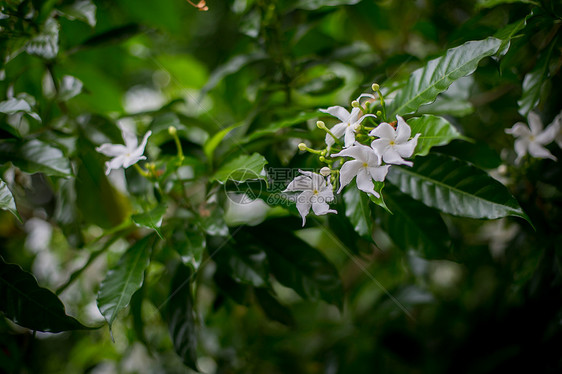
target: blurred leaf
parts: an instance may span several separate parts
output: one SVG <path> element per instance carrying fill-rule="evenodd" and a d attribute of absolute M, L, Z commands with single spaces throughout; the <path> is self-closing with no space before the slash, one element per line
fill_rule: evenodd
<path fill-rule="evenodd" d="M 379 210 L 377 216 L 383 229 L 390 237 L 397 247 L 406 252 L 410 250 L 416 251 L 421 257 L 429 259 L 435 259 L 444 258 L 449 251 L 450 244 L 450 240 L 447 227 L 438 212 L 405 195 L 394 189 L 388 189 L 385 193 L 385 197 L 390 209 L 392 210 L 392 215 L 385 211 Z"/>
<path fill-rule="evenodd" d="M 405 193 L 429 206 L 450 214 L 464 217 L 492 219 L 509 216 L 518 216 L 530 222 L 528 216 L 524 213 L 516 200 L 509 192 L 506 187 L 483 171 L 460 160 L 454 159 L 444 155 L 433 154 L 422 158 L 416 158 L 412 168 L 397 166 L 390 168 L 387 179 Z"/>
<path fill-rule="evenodd" d="M 487 169 L 493 169 L 498 167 L 502 164 L 502 160 L 499 154 L 486 143 L 482 142 L 470 142 L 455 140 L 445 146 L 439 147 L 436 151 L 440 153 L 443 153 L 471 163 L 477 167 Z"/>
<path fill-rule="evenodd" d="M 28 42 L 25 47 L 27 54 L 34 55 L 47 59 L 53 59 L 57 56 L 59 49 L 58 43 L 59 31 L 60 26 L 56 20 L 50 17 L 45 23 L 41 32 L 30 40 Z"/>
<path fill-rule="evenodd" d="M 0 255 L 0 310 L 5 316 L 21 326 L 34 330 L 48 332 L 57 332 L 82 329 L 89 329 L 74 318 L 66 315 L 64 305 L 56 295 L 47 289 L 40 287 L 33 275 L 23 270 L 20 266 L 13 264 L 7 264 Z"/>
<path fill-rule="evenodd" d="M 242 155 L 231 161 L 225 164 L 214 174 L 213 178 L 223 184 L 228 180 L 231 180 L 237 182 L 244 182 L 248 180 L 252 180 L 261 179 L 266 180 L 266 176 L 263 172 L 265 166 L 267 162 L 263 156 L 257 153 L 250 155 Z"/>
<path fill-rule="evenodd" d="M 319 117 L 318 112 L 302 112 L 295 116 L 277 121 L 272 123 L 267 127 L 262 129 L 258 129 L 252 132 L 246 137 L 245 141 L 251 141 L 266 135 L 271 135 L 282 129 L 303 123 L 310 119 L 315 119 Z"/>
<path fill-rule="evenodd" d="M 208 204 L 205 209 L 200 212 L 200 221 L 201 227 L 208 235 L 213 236 L 222 236 L 224 237 L 229 235 L 229 231 L 228 227 L 225 222 L 224 217 L 224 213 L 223 209 L 219 206 L 215 204 Z"/>
<path fill-rule="evenodd" d="M 542 52 L 533 70 L 525 75 L 522 85 L 522 95 L 519 101 L 518 99 L 519 113 L 525 117 L 539 104 L 541 93 L 541 89 L 549 73 L 549 64 L 554 46 L 556 41 L 556 37 L 547 50 Z"/>
<path fill-rule="evenodd" d="M 117 264 L 107 274 L 101 284 L 97 299 L 97 304 L 100 311 L 108 323 L 110 329 L 119 312 L 125 308 L 129 303 L 133 294 L 143 285 L 144 273 L 150 262 L 150 254 L 155 238 L 153 235 L 148 235 L 137 242 L 124 253 Z"/>
<path fill-rule="evenodd" d="M 478 41 L 471 41 L 455 48 L 449 49 L 445 55 L 428 62 L 426 66 L 413 72 L 405 86 L 398 91 L 395 98 L 389 104 L 387 110 L 387 118 L 394 118 L 395 114 L 404 115 L 415 112 L 420 106 L 434 101 L 439 93 L 444 91 L 456 80 L 474 72 L 478 65 L 479 61 L 486 57 L 493 55 L 498 49 L 501 43 L 499 39 L 490 37 L 486 39 Z"/>
<path fill-rule="evenodd" d="M 249 284 L 256 287 L 265 287 L 269 285 L 269 269 L 266 254 L 263 250 L 250 245 L 236 245 L 234 246 L 226 245 L 215 250 L 213 258 L 219 267 L 225 270 L 228 275 L 237 282 Z"/>
<path fill-rule="evenodd" d="M 59 91 L 59 99 L 65 101 L 69 100 L 82 92 L 83 83 L 75 77 L 66 75 L 67 76 L 63 76 Z"/>
<path fill-rule="evenodd" d="M 512 23 L 499 30 L 493 36 L 503 41 L 497 53 L 497 54 L 501 56 L 505 55 L 507 52 L 511 43 L 511 39 L 520 31 L 526 27 L 528 17 L 532 16 L 533 13 L 520 20 Z"/>
<path fill-rule="evenodd" d="M 123 26 L 119 26 L 101 33 L 93 36 L 89 38 L 85 41 L 76 49 L 80 49 L 86 47 L 90 48 L 104 46 L 104 45 L 120 43 L 134 36 L 142 31 L 142 27 L 138 24 L 128 24 Z"/>
<path fill-rule="evenodd" d="M 16 166 L 22 170 L 31 174 L 40 172 L 50 176 L 54 176 L 69 177 L 73 175 L 69 160 L 63 155 L 62 151 L 39 140 L 33 139 L 22 144 L 18 144 L 14 142 L 6 142 L 0 143 L 0 162 L 6 162 L 10 161 Z"/>
<path fill-rule="evenodd" d="M 181 260 L 184 265 L 192 266 L 193 270 L 197 271 L 201 263 L 206 247 L 206 242 L 205 235 L 199 231 L 184 229 L 180 229 L 175 231 L 171 238 L 172 242 L 172 246 L 180 256 Z"/>
<path fill-rule="evenodd" d="M 298 90 L 304 94 L 313 95 L 322 95 L 333 92 L 343 86 L 344 82 L 345 82 L 343 78 L 333 75 L 323 75 L 323 76 L 315 78 L 309 81 L 305 84 L 299 87 Z"/>
<path fill-rule="evenodd" d="M 60 179 L 58 182 L 58 189 L 56 197 L 56 202 L 54 214 L 54 217 L 57 223 L 62 229 L 70 245 L 77 247 L 82 247 L 84 240 L 83 235 L 81 230 L 82 222 L 77 206 L 77 197 L 74 179 Z"/>
<path fill-rule="evenodd" d="M 451 99 L 447 97 L 438 96 L 434 102 L 427 105 L 423 105 L 417 110 L 416 114 L 427 114 L 450 115 L 457 117 L 463 117 L 473 113 L 474 111 L 474 106 L 467 100 Z"/>
<path fill-rule="evenodd" d="M 271 294 L 269 290 L 261 288 L 255 288 L 254 293 L 257 301 L 264 312 L 267 316 L 269 318 L 285 325 L 291 327 L 295 325 L 295 321 L 290 309 L 283 305 Z"/>
<path fill-rule="evenodd" d="M 369 204 L 369 197 L 357 188 L 354 180 L 342 195 L 345 202 L 345 214 L 352 224 L 356 232 L 362 237 L 372 242 L 372 221 L 371 212 Z"/>
<path fill-rule="evenodd" d="M 463 139 L 464 137 L 445 119 L 441 117 L 430 115 L 422 115 L 424 116 L 409 119 L 408 124 L 411 128 L 412 135 L 419 133 L 422 135 L 418 138 L 418 142 L 413 156 L 424 156 L 428 154 L 430 149 L 435 146 L 439 146 L 447 144 L 455 139 Z"/>
<path fill-rule="evenodd" d="M 4 181 L 0 179 L 0 209 L 10 211 L 21 223 L 22 220 L 18 213 L 13 195 Z"/>
<path fill-rule="evenodd" d="M 85 22 L 92 27 L 96 27 L 96 5 L 90 0 L 78 0 L 71 5 L 62 8 L 63 15 L 72 20 L 75 19 Z"/>
<path fill-rule="evenodd" d="M 526 0 L 478 0 L 476 4 L 477 8 L 489 8 L 497 6 L 502 4 L 521 3 L 536 5 L 538 5 L 536 1 Z"/>
<path fill-rule="evenodd" d="M 162 224 L 163 216 L 166 212 L 167 208 L 167 204 L 160 204 L 154 208 L 149 211 L 137 214 L 131 216 L 132 221 L 139 226 L 150 228 L 156 231 L 156 232 L 161 239 L 163 239 L 160 230 Z"/>
<path fill-rule="evenodd" d="M 191 292 L 191 285 L 192 273 L 190 268 L 180 263 L 177 268 L 172 280 L 170 288 L 170 294 L 167 305 L 168 328 L 174 347 L 175 352 L 179 355 L 185 365 L 194 370 L 199 371 L 197 367 L 197 345 L 196 326 L 194 316 L 194 309 L 193 300 Z"/>
<path fill-rule="evenodd" d="M 346 5 L 353 5 L 358 3 L 362 0 L 299 0 L 295 6 L 295 8 L 303 9 L 308 10 L 316 10 L 323 7 L 332 7 Z"/>
<path fill-rule="evenodd" d="M 205 142 L 203 149 L 206 156 L 208 160 L 212 163 L 214 151 L 224 138 L 227 134 L 235 128 L 240 126 L 240 124 L 235 124 L 221 130 L 215 134 Z"/>
<path fill-rule="evenodd" d="M 229 75 L 237 72 L 245 66 L 251 63 L 266 59 L 267 55 L 260 51 L 249 54 L 242 55 L 238 55 L 233 57 L 225 63 L 213 71 L 204 87 L 202 89 L 200 95 L 200 99 L 209 91 L 216 87 L 225 77 Z"/>

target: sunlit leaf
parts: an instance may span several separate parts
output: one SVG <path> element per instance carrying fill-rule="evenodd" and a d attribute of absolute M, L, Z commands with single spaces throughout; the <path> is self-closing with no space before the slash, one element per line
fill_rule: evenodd
<path fill-rule="evenodd" d="M 353 181 L 345 190 L 343 194 L 343 198 L 345 202 L 345 214 L 352 224 L 356 232 L 362 237 L 372 241 L 372 225 L 373 221 L 371 215 L 371 210 L 369 204 L 369 197 L 363 192 L 356 187 L 355 181 Z"/>
<path fill-rule="evenodd" d="M 541 54 L 533 70 L 525 75 L 522 85 L 522 95 L 519 101 L 518 99 L 519 113 L 523 116 L 527 116 L 529 112 L 533 110 L 539 103 L 541 96 L 541 91 L 543 84 L 549 73 L 549 64 L 551 56 L 555 43 L 551 43 L 550 47 Z"/>
<path fill-rule="evenodd" d="M 97 299 L 97 304 L 100 311 L 108 323 L 110 328 L 117 317 L 118 313 L 124 309 L 129 303 L 133 294 L 142 286 L 144 278 L 144 272 L 149 264 L 150 254 L 155 238 L 153 235 L 149 235 L 138 241 L 124 253 L 117 264 L 107 274 L 101 284 Z"/>
<path fill-rule="evenodd" d="M 394 118 L 395 114 L 403 115 L 415 112 L 420 106 L 434 101 L 439 93 L 444 91 L 456 80 L 474 72 L 478 65 L 479 61 L 486 57 L 493 55 L 497 51 L 502 41 L 492 37 L 478 41 L 471 41 L 455 48 L 449 49 L 445 55 L 430 61 L 424 67 L 417 70 L 412 73 L 405 86 L 398 91 L 395 97 L 388 106 L 387 111 L 387 118 Z"/>
<path fill-rule="evenodd" d="M 445 119 L 441 117 L 430 115 L 424 115 L 421 117 L 413 118 L 406 121 L 411 128 L 412 136 L 418 133 L 421 133 L 415 150 L 414 155 L 423 156 L 427 155 L 432 147 L 437 146 L 445 145 L 455 139 L 463 139 L 464 137 L 456 130 L 454 126 Z"/>
<path fill-rule="evenodd" d="M 257 153 L 250 155 L 242 155 L 225 164 L 214 174 L 213 178 L 221 183 L 225 183 L 228 179 L 237 182 L 244 182 L 248 180 L 266 179 L 265 173 L 262 173 L 267 162 L 263 156 Z"/>
<path fill-rule="evenodd" d="M 163 216 L 166 212 L 167 208 L 167 204 L 161 204 L 146 212 L 141 213 L 132 215 L 131 218 L 134 223 L 140 226 L 146 227 L 155 230 L 159 237 L 162 238 L 160 228 L 162 224 Z"/>
<path fill-rule="evenodd" d="M 235 124 L 223 129 L 215 134 L 205 142 L 203 149 L 206 156 L 212 163 L 214 151 L 217 147 L 229 132 L 241 124 Z"/>
<path fill-rule="evenodd" d="M 0 209 L 6 210 L 14 214 L 21 222 L 21 218 L 17 210 L 14 198 L 11 192 L 6 184 L 3 180 L 0 180 Z"/>
<path fill-rule="evenodd" d="M 55 176 L 68 177 L 73 175 L 68 158 L 66 158 L 61 150 L 36 139 L 34 139 L 21 144 L 10 142 L 6 142 L 0 143 L 0 161 L 3 162 L 11 161 L 16 166 L 22 170 L 29 173 L 35 173 L 40 172 L 48 175 Z"/>
<path fill-rule="evenodd" d="M 202 261 L 206 246 L 206 241 L 204 233 L 196 230 L 180 229 L 174 232 L 171 238 L 171 242 L 172 246 L 180 256 L 181 260 L 184 265 L 188 265 L 192 267 L 194 271 L 197 271 Z"/>
<path fill-rule="evenodd" d="M 66 314 L 64 305 L 56 295 L 48 289 L 40 287 L 33 275 L 25 271 L 18 265 L 5 263 L 3 257 L 0 257 L 0 310 L 5 316 L 21 326 L 34 330 L 48 332 L 58 332 L 70 330 L 89 329 L 74 318 Z"/>
<path fill-rule="evenodd" d="M 416 158 L 413 167 L 399 166 L 392 166 L 386 178 L 405 193 L 429 206 L 450 214 L 464 217 L 492 219 L 509 216 L 517 216 L 530 221 L 519 205 L 517 201 L 501 183 L 491 177 L 485 172 L 465 162 L 443 155 L 432 154 L 422 158 Z"/>
<path fill-rule="evenodd" d="M 199 371 L 197 367 L 197 343 L 196 326 L 194 316 L 194 311 L 193 298 L 191 292 L 191 285 L 192 273 L 189 267 L 179 264 L 177 268 L 171 283 L 169 297 L 167 304 L 168 329 L 173 343 L 175 352 L 179 355 L 185 365 L 194 370 Z"/>

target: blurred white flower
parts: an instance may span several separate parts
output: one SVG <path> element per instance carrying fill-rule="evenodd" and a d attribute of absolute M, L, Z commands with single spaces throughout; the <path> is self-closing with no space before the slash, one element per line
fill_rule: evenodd
<path fill-rule="evenodd" d="M 557 129 L 555 137 L 555 141 L 560 148 L 562 148 L 562 112 L 560 112 L 555 118 L 550 126 L 555 126 Z"/>
<path fill-rule="evenodd" d="M 335 137 L 340 138 L 344 135 L 344 147 L 346 148 L 352 146 L 355 141 L 355 133 L 364 119 L 368 117 L 377 117 L 373 114 L 366 114 L 361 117 L 361 108 L 353 108 L 351 113 L 341 106 L 333 106 L 326 109 L 320 109 L 321 112 L 327 113 L 339 119 L 341 122 L 332 127 L 330 130 Z M 325 141 L 329 149 L 335 142 L 334 138 L 329 134 L 326 134 Z"/>
<path fill-rule="evenodd" d="M 310 211 L 311 208 L 316 215 L 322 215 L 330 213 L 337 213 L 336 210 L 329 209 L 328 203 L 334 200 L 334 197 L 331 183 L 329 181 L 319 174 L 307 171 L 298 170 L 302 174 L 289 183 L 288 187 L 282 192 L 292 192 L 303 191 L 296 199 L 296 207 L 303 220 L 303 227 L 306 222 L 306 216 Z"/>
<path fill-rule="evenodd" d="M 530 112 L 528 116 L 529 127 L 521 122 L 516 123 L 512 128 L 504 130 L 506 133 L 512 135 L 516 138 L 514 146 L 517 157 L 514 163 L 519 163 L 524 156 L 528 153 L 533 157 L 538 158 L 548 158 L 554 160 L 558 160 L 544 146 L 552 142 L 559 131 L 560 122 L 556 120 L 543 131 L 543 125 L 539 116 L 535 112 Z"/>
<path fill-rule="evenodd" d="M 112 169 L 127 168 L 137 163 L 139 161 L 147 158 L 143 154 L 147 143 L 148 137 L 152 134 L 149 130 L 144 136 L 140 146 L 138 143 L 137 136 L 132 132 L 122 125 L 122 134 L 125 144 L 126 145 L 118 144 L 112 144 L 106 143 L 96 148 L 97 151 L 105 155 L 114 158 L 104 164 L 107 166 L 105 174 L 108 175 Z"/>
<path fill-rule="evenodd" d="M 380 155 L 385 163 L 392 164 L 403 164 L 408 166 L 412 166 L 413 162 L 402 159 L 407 158 L 412 156 L 418 141 L 418 137 L 422 134 L 416 134 L 414 138 L 410 139 L 411 133 L 411 127 L 406 123 L 402 117 L 397 115 L 397 125 L 396 130 L 389 124 L 385 122 L 382 123 L 369 133 L 370 136 L 377 136 L 378 138 L 371 143 L 371 147 Z"/>
<path fill-rule="evenodd" d="M 349 148 L 345 149 L 338 153 L 330 155 L 333 157 L 340 157 L 342 156 L 355 158 L 355 160 L 345 162 L 342 166 L 340 172 L 340 186 L 338 193 L 355 177 L 358 189 L 371 194 L 378 198 L 380 195 L 374 189 L 373 180 L 383 182 L 390 166 L 388 165 L 381 166 L 381 158 L 372 148 L 361 144 L 357 144 Z"/>
<path fill-rule="evenodd" d="M 257 198 L 252 200 L 247 194 L 237 194 L 229 193 L 228 196 L 224 217 L 225 222 L 230 226 L 247 225 L 254 226 L 259 224 L 265 220 L 269 207 L 262 199 Z"/>

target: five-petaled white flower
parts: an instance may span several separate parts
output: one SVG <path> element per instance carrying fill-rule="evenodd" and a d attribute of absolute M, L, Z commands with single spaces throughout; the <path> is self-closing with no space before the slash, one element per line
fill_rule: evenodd
<path fill-rule="evenodd" d="M 555 138 L 559 130 L 559 126 L 556 120 L 543 131 L 543 125 L 539 115 L 531 111 L 528 116 L 529 127 L 521 122 L 517 122 L 512 128 L 504 130 L 506 133 L 512 135 L 516 138 L 514 146 L 517 157 L 515 161 L 516 164 L 520 162 L 524 155 L 528 153 L 535 158 L 549 158 L 553 160 L 558 160 L 543 146 L 552 142 Z"/>
<path fill-rule="evenodd" d="M 355 141 L 355 133 L 359 128 L 362 121 L 368 117 L 377 117 L 373 114 L 366 114 L 361 116 L 362 113 L 361 108 L 353 108 L 351 113 L 341 106 L 333 106 L 326 109 L 320 109 L 321 112 L 327 113 L 339 119 L 341 122 L 332 127 L 330 130 L 335 137 L 340 138 L 344 135 L 344 147 L 347 148 L 353 145 Z M 334 138 L 330 134 L 326 134 L 325 141 L 329 150 L 335 142 Z"/>
<path fill-rule="evenodd" d="M 106 143 L 96 148 L 97 151 L 105 155 L 114 158 L 104 164 L 107 166 L 105 174 L 108 175 L 112 169 L 127 168 L 137 163 L 139 161 L 147 158 L 143 154 L 147 143 L 148 137 L 152 134 L 149 130 L 144 136 L 140 146 L 138 142 L 136 135 L 132 132 L 124 127 L 122 127 L 121 130 L 125 145 L 119 144 L 112 144 Z"/>
<path fill-rule="evenodd" d="M 412 161 L 407 161 L 403 159 L 412 156 L 418 141 L 418 137 L 422 134 L 416 134 L 414 138 L 410 139 L 411 133 L 411 127 L 406 123 L 402 117 L 397 115 L 397 126 L 396 130 L 389 124 L 385 122 L 382 123 L 369 133 L 370 136 L 377 136 L 378 138 L 371 143 L 371 147 L 380 155 L 385 163 L 392 164 L 403 164 L 409 166 L 413 165 Z"/>
<path fill-rule="evenodd" d="M 336 210 L 329 209 L 328 203 L 334 200 L 332 185 L 329 181 L 319 174 L 298 169 L 301 174 L 288 184 L 287 188 L 282 192 L 291 192 L 302 191 L 296 199 L 296 207 L 303 220 L 303 227 L 306 222 L 306 216 L 310 211 L 311 208 L 316 215 L 323 215 L 329 213 L 337 213 Z"/>
<path fill-rule="evenodd" d="M 330 156 L 334 157 L 347 156 L 355 158 L 355 160 L 345 162 L 342 166 L 340 172 L 340 186 L 338 193 L 355 177 L 357 186 L 360 190 L 373 195 L 378 198 L 381 195 L 374 190 L 373 180 L 383 182 L 390 166 L 388 165 L 381 166 L 381 159 L 374 149 L 368 146 L 357 144 Z"/>

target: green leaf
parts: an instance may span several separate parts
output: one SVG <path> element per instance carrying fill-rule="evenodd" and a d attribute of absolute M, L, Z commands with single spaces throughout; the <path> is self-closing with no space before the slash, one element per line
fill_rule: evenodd
<path fill-rule="evenodd" d="M 22 220 L 18 213 L 14 198 L 11 192 L 8 187 L 4 181 L 0 179 L 0 209 L 10 211 L 21 223 Z"/>
<path fill-rule="evenodd" d="M 64 156 L 62 151 L 39 140 L 33 139 L 22 144 L 18 144 L 14 142 L 8 142 L 0 143 L 0 162 L 6 162 L 10 161 L 22 170 L 29 173 L 35 173 L 40 172 L 50 176 L 55 176 L 68 177 L 73 175 L 69 160 Z"/>
<path fill-rule="evenodd" d="M 295 8 L 307 10 L 316 10 L 323 7 L 332 7 L 346 5 L 353 5 L 358 3 L 362 0 L 299 0 L 295 7 Z"/>
<path fill-rule="evenodd" d="M 194 311 L 193 298 L 191 292 L 191 285 L 192 273 L 189 267 L 179 264 L 172 280 L 170 288 L 170 294 L 167 307 L 168 327 L 175 351 L 182 360 L 184 364 L 195 371 L 200 371 L 197 367 L 197 344 L 196 327 L 194 315 Z"/>
<path fill-rule="evenodd" d="M 282 285 L 293 289 L 303 298 L 309 300 L 322 300 L 335 305 L 341 309 L 343 305 L 343 286 L 336 268 L 332 263 L 325 258 L 323 254 L 292 234 L 292 232 L 281 230 L 275 230 L 272 226 L 262 225 L 254 230 L 260 230 L 261 239 L 269 260 L 271 272 Z"/>
<path fill-rule="evenodd" d="M 299 91 L 305 94 L 313 96 L 318 95 L 324 95 L 333 92 L 342 87 L 345 82 L 343 78 L 333 75 L 322 75 L 322 76 L 312 79 L 305 84 L 298 88 L 298 92 Z"/>
<path fill-rule="evenodd" d="M 373 181 L 374 187 L 374 191 L 378 192 L 380 196 L 378 198 L 373 195 L 370 194 L 368 195 L 371 201 L 377 205 L 381 207 L 390 213 L 391 213 L 384 200 L 384 197 L 382 191 L 386 183 L 382 182 Z"/>
<path fill-rule="evenodd" d="M 197 271 L 202 261 L 206 246 L 206 239 L 204 234 L 199 231 L 185 229 L 181 229 L 175 231 L 171 238 L 172 246 L 179 255 L 183 264 L 191 266 L 195 272 Z"/>
<path fill-rule="evenodd" d="M 303 112 L 294 117 L 288 118 L 275 122 L 271 123 L 268 127 L 254 131 L 244 140 L 248 142 L 254 140 L 263 136 L 270 135 L 274 134 L 281 129 L 304 123 L 308 120 L 318 118 L 318 112 Z"/>
<path fill-rule="evenodd" d="M 203 147 L 204 152 L 206 156 L 210 163 L 212 163 L 214 151 L 224 138 L 227 134 L 235 128 L 240 126 L 240 124 L 234 124 L 218 132 L 206 141 Z"/>
<path fill-rule="evenodd" d="M 45 23 L 41 32 L 35 36 L 26 44 L 25 49 L 28 54 L 38 56 L 47 59 L 53 59 L 57 56 L 59 48 L 58 44 L 59 30 L 60 27 L 57 21 L 53 18 L 49 18 Z"/>
<path fill-rule="evenodd" d="M 529 0 L 478 0 L 476 5 L 477 9 L 489 8 L 497 6 L 502 4 L 521 3 L 536 5 L 539 5 L 538 2 Z"/>
<path fill-rule="evenodd" d="M 445 145 L 455 139 L 465 139 L 447 120 L 441 117 L 430 115 L 424 115 L 420 117 L 409 119 L 407 124 L 411 126 L 412 135 L 419 133 L 421 133 L 413 156 L 423 156 L 427 155 L 432 147 L 437 146 Z"/>
<path fill-rule="evenodd" d="M 395 189 L 388 189 L 385 193 L 385 197 L 390 209 L 392 210 L 392 214 L 382 210 L 377 211 L 377 217 L 383 230 L 388 234 L 397 247 L 405 251 L 413 250 L 423 257 L 430 259 L 442 258 L 449 252 L 450 240 L 447 227 L 438 212 L 413 199 L 406 195 L 401 193 Z"/>
<path fill-rule="evenodd" d="M 519 101 L 518 99 L 519 113 L 525 117 L 538 105 L 540 100 L 542 87 L 549 73 L 549 64 L 551 57 L 553 48 L 556 43 L 551 41 L 551 43 L 549 48 L 541 54 L 533 70 L 525 75 L 522 86 L 522 95 Z"/>
<path fill-rule="evenodd" d="M 266 253 L 261 249 L 251 245 L 243 245 L 231 246 L 227 245 L 215 250 L 213 258 L 218 266 L 223 269 L 233 279 L 238 282 L 252 285 L 256 287 L 264 287 L 269 286 L 269 266 L 267 260 Z"/>
<path fill-rule="evenodd" d="M 444 91 L 456 80 L 472 73 L 477 68 L 479 61 L 486 57 L 493 55 L 497 51 L 501 44 L 501 40 L 492 37 L 478 41 L 471 41 L 455 48 L 449 49 L 445 55 L 428 62 L 426 66 L 413 72 L 405 86 L 398 91 L 395 98 L 387 107 L 387 118 L 392 119 L 396 114 L 403 115 L 415 112 L 420 106 L 433 102 L 436 98 L 438 94 Z"/>
<path fill-rule="evenodd" d="M 259 179 L 266 180 L 266 176 L 262 174 L 264 168 L 267 163 L 266 159 L 261 155 L 257 153 L 250 155 L 242 155 L 231 161 L 225 164 L 214 174 L 213 178 L 223 184 L 228 180 L 231 180 L 237 182 L 244 182 L 248 180 L 254 180 Z"/>
<path fill-rule="evenodd" d="M 493 219 L 509 216 L 517 216 L 525 219 L 530 222 L 528 217 L 522 210 L 515 198 L 510 194 L 506 187 L 483 171 L 462 161 L 443 155 L 432 154 L 422 158 L 416 157 L 413 168 L 398 166 L 394 166 L 390 168 L 387 179 L 405 193 L 429 206 L 450 214 L 464 217 Z"/>
<path fill-rule="evenodd" d="M 509 49 L 510 44 L 513 37 L 520 31 L 525 28 L 527 23 L 527 19 L 533 15 L 532 13 L 520 20 L 510 24 L 499 30 L 493 36 L 503 41 L 497 53 L 500 57 L 501 56 L 505 55 Z"/>
<path fill-rule="evenodd" d="M 162 224 L 163 216 L 166 212 L 167 208 L 167 204 L 160 204 L 154 208 L 149 211 L 143 213 L 135 214 L 131 216 L 132 221 L 139 226 L 150 228 L 156 231 L 156 232 L 161 239 L 163 239 L 160 230 Z"/>
<path fill-rule="evenodd" d="M 346 188 L 343 194 L 343 198 L 345 202 L 345 214 L 352 224 L 356 232 L 362 237 L 372 242 L 372 225 L 373 221 L 371 215 L 371 211 L 369 205 L 369 197 L 357 188 L 354 180 L 350 186 Z"/>
<path fill-rule="evenodd" d="M 283 305 L 271 294 L 269 290 L 261 288 L 255 288 L 254 291 L 255 296 L 258 303 L 264 312 L 267 316 L 269 318 L 285 325 L 291 327 L 295 325 L 295 321 L 290 309 Z"/>
<path fill-rule="evenodd" d="M 440 147 L 438 150 L 439 153 L 446 154 L 461 159 L 474 165 L 479 168 L 486 169 L 493 169 L 497 168 L 502 164 L 502 160 L 498 153 L 486 143 L 482 142 L 470 142 L 455 140 L 445 146 Z"/>
<path fill-rule="evenodd" d="M 63 304 L 57 296 L 49 290 L 39 286 L 33 275 L 25 271 L 19 266 L 15 264 L 7 264 L 0 255 L 0 310 L 8 318 L 19 325 L 34 330 L 48 332 L 57 332 L 82 329 L 90 329 L 72 317 L 67 315 Z"/>
<path fill-rule="evenodd" d="M 150 252 L 155 239 L 153 235 L 149 235 L 138 241 L 123 254 L 116 266 L 109 271 L 101 284 L 97 299 L 98 308 L 108 323 L 110 329 L 118 314 L 122 310 L 129 304 L 132 296 L 143 284 L 145 270 L 148 266 L 150 261 Z"/>

